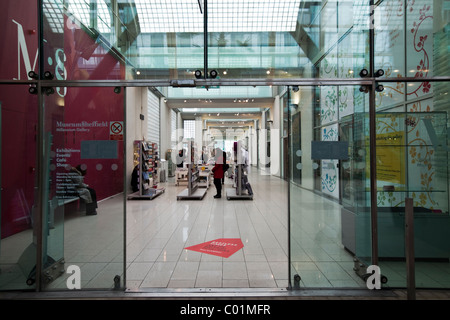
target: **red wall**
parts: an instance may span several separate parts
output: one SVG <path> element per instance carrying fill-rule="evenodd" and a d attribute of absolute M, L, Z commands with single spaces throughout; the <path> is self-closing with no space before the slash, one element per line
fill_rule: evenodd
<path fill-rule="evenodd" d="M 3 238 L 30 227 L 29 214 L 34 201 L 36 153 L 37 97 L 28 93 L 28 86 L 20 85 L 0 85 L 1 117 L 1 185 L 2 189 L 1 200 L 1 237 Z M 1 2 L 0 19 L 2 25 L 0 29 L 0 41 L 2 45 L 0 51 L 0 79 L 27 79 L 27 72 L 22 54 L 24 50 L 19 51 L 18 41 L 20 32 L 17 25 L 14 21 L 22 25 L 24 38 L 27 47 L 31 66 L 33 66 L 37 48 L 37 7 L 29 4 L 33 1 L 21 0 L 13 0 Z M 20 65 L 20 74 L 17 73 Z"/>
<path fill-rule="evenodd" d="M 38 108 L 37 96 L 28 93 L 28 85 L 0 85 L 2 150 L 1 173 L 1 239 L 31 227 L 29 216 L 34 202 L 34 196 L 36 157 L 36 140 Z M 109 127 L 93 129 L 86 133 L 69 133 L 56 131 L 56 120 L 68 123 L 84 121 L 107 121 L 124 121 L 124 94 L 113 94 L 113 88 L 94 88 L 68 88 L 63 99 L 56 93 L 45 97 L 45 131 L 53 133 L 52 151 L 59 147 L 80 149 L 81 140 L 110 140 Z M 69 30 L 70 24 L 65 23 L 65 34 L 54 34 L 46 26 L 44 69 L 68 80 L 87 79 L 124 79 L 124 67 L 117 59 L 78 28 Z M 37 28 L 37 4 L 32 0 L 3 0 L 0 12 L 0 20 L 2 24 L 0 31 L 0 42 L 2 46 L 0 53 L 0 78 L 9 80 L 16 79 L 27 79 L 26 65 L 22 56 L 23 49 L 19 52 L 19 35 L 17 22 L 23 26 L 23 33 L 32 70 L 35 61 L 38 44 Z M 96 189 L 98 198 L 102 199 L 123 191 L 123 141 L 118 141 L 118 159 L 97 159 L 81 160 L 78 153 L 68 160 L 73 166 L 84 162 L 88 167 L 86 182 Z M 62 51 L 57 49 L 62 49 L 65 55 L 64 68 L 59 65 L 63 59 Z M 52 178 L 51 196 L 54 194 L 55 184 Z M 111 170 L 111 164 L 117 164 L 118 170 Z M 99 164 L 102 168 L 101 172 L 95 168 Z M 20 63 L 20 76 L 17 72 Z M 77 39 L 76 44 L 71 39 Z M 37 61 L 34 70 L 37 71 Z"/>

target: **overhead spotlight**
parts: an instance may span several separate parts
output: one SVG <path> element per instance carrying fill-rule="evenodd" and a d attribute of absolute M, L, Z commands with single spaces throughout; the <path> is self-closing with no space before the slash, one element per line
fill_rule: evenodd
<path fill-rule="evenodd" d="M 218 73 L 216 70 L 211 70 L 210 73 L 210 77 L 214 79 L 217 77 Z"/>
<path fill-rule="evenodd" d="M 119 87 L 115 87 L 114 89 L 114 93 L 119 94 L 121 92 L 121 88 Z"/>
<path fill-rule="evenodd" d="M 384 90 L 384 86 L 382 84 L 378 84 L 377 86 L 376 84 L 375 90 L 378 92 L 382 92 Z"/>
<path fill-rule="evenodd" d="M 380 77 L 384 75 L 384 70 L 380 69 L 376 71 L 375 74 L 376 77 Z"/>
<path fill-rule="evenodd" d="M 194 74 L 197 79 L 200 79 L 202 76 L 202 72 L 200 70 L 196 70 Z"/>
<path fill-rule="evenodd" d="M 292 89 L 294 92 L 298 92 L 299 91 L 299 87 L 297 86 L 293 86 Z"/>
<path fill-rule="evenodd" d="M 362 77 L 365 77 L 369 75 L 369 73 L 367 69 L 362 69 L 359 74 L 361 78 Z"/>

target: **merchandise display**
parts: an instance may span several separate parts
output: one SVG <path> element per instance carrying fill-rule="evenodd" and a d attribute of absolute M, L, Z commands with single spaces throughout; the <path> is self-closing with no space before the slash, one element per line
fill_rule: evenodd
<path fill-rule="evenodd" d="M 158 166 L 159 160 L 157 144 L 147 141 L 136 140 L 134 144 L 134 168 L 131 182 L 134 193 L 133 193 L 127 197 L 131 200 L 136 199 L 153 199 L 164 192 L 166 188 L 158 188 Z"/>
<path fill-rule="evenodd" d="M 227 200 L 236 199 L 246 199 L 253 200 L 253 191 L 247 175 L 248 157 L 248 153 L 246 149 L 241 145 L 241 142 L 235 142 L 234 147 L 234 156 L 235 162 L 233 175 L 234 181 L 233 187 L 226 190 Z"/>
<path fill-rule="evenodd" d="M 195 160 L 196 155 L 194 143 L 192 140 L 189 144 L 188 155 L 189 160 L 187 166 L 187 188 L 177 195 L 177 200 L 188 199 L 194 199 L 201 200 L 205 196 L 207 189 L 199 188 L 200 176 L 198 161 Z"/>

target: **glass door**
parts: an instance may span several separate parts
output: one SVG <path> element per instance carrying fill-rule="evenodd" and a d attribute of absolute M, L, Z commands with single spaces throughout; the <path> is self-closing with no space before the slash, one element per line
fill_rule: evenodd
<path fill-rule="evenodd" d="M 125 153 L 124 92 L 113 87 L 67 87 L 60 90 L 66 94 L 62 98 L 56 90 L 45 95 L 44 102 L 45 109 L 44 120 L 45 175 L 43 180 L 47 188 L 43 197 L 49 201 L 44 211 L 43 226 L 43 279 L 46 289 L 109 289 L 123 287 L 124 271 L 124 169 Z"/>
<path fill-rule="evenodd" d="M 345 287 L 356 288 L 365 287 L 365 282 L 354 269 L 360 262 L 369 265 L 372 257 L 371 244 L 370 194 L 365 191 L 369 189 L 369 178 L 368 101 L 368 94 L 360 91 L 358 86 L 333 86 L 311 86 L 289 87 L 290 179 L 289 183 L 290 203 L 290 224 L 291 284 L 293 288 L 340 288 Z"/>

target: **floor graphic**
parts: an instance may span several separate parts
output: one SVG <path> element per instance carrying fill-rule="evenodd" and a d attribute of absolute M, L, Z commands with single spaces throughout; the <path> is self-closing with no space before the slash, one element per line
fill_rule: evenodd
<path fill-rule="evenodd" d="M 240 238 L 221 238 L 196 245 L 184 248 L 185 249 L 213 255 L 222 257 L 227 258 L 229 257 L 245 246 L 243 244 Z"/>

